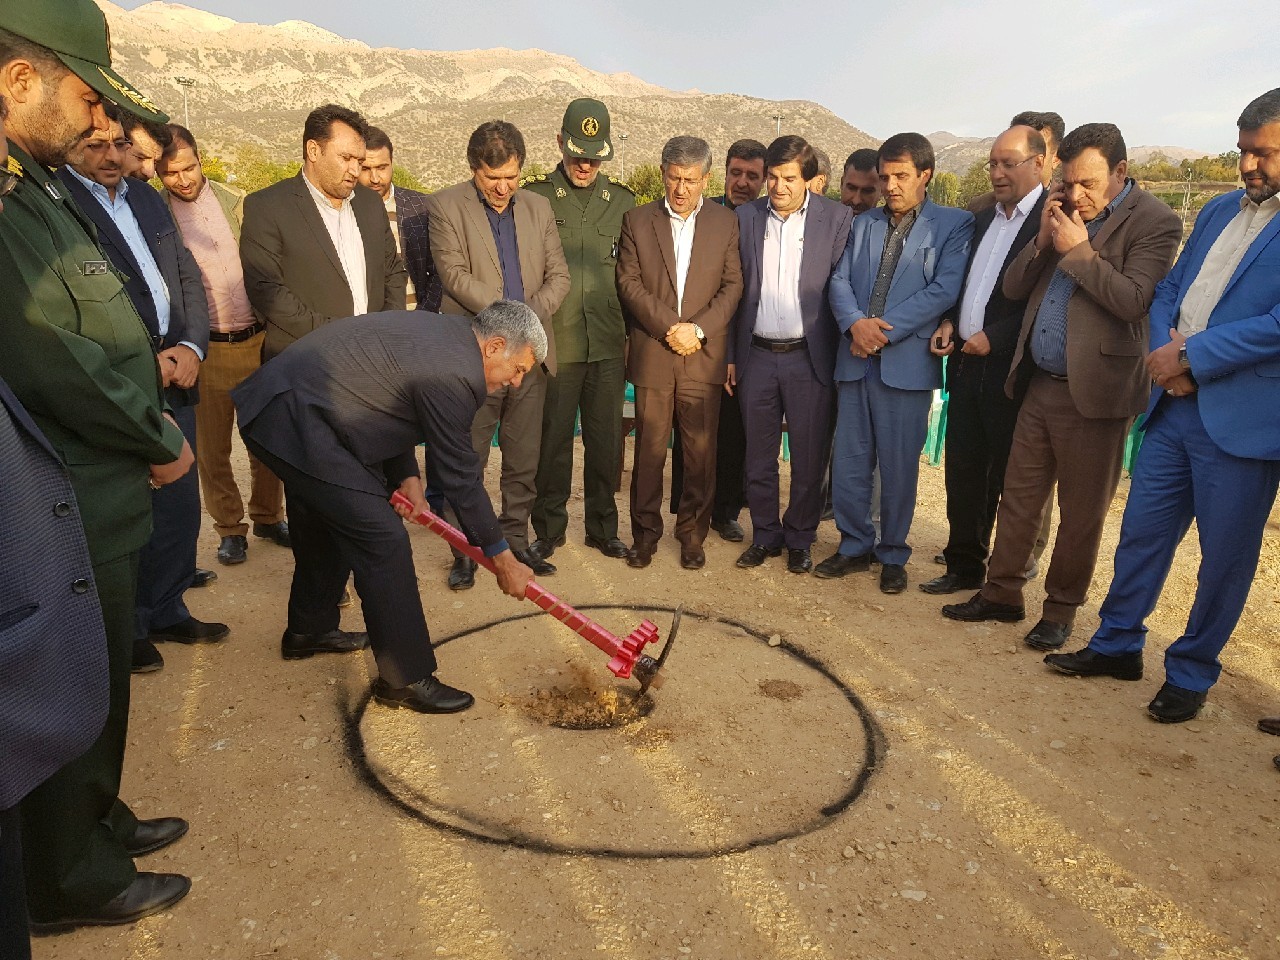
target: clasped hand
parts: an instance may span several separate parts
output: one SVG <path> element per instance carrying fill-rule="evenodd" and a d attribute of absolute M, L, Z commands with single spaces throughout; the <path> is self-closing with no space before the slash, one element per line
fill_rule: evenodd
<path fill-rule="evenodd" d="M 681 356 L 688 356 L 702 348 L 702 344 L 697 336 L 695 323 L 681 322 L 672 326 L 667 332 L 665 339 L 669 347 L 677 354 Z"/>
<path fill-rule="evenodd" d="M 854 322 L 849 329 L 851 339 L 850 352 L 854 357 L 865 358 L 877 353 L 890 342 L 884 332 L 895 328 L 880 318 L 864 317 Z"/>

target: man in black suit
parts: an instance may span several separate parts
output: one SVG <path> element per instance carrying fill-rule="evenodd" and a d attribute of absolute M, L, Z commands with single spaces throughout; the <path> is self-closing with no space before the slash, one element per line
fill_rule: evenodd
<path fill-rule="evenodd" d="M 333 104 L 314 109 L 303 125 L 303 166 L 299 174 L 246 197 L 240 247 L 246 290 L 256 313 L 267 328 L 262 359 L 269 360 L 294 342 L 333 319 L 404 308 L 406 275 L 382 202 L 376 193 L 357 184 L 365 154 L 366 122 L 359 114 Z"/>
<path fill-rule="evenodd" d="M 57 173 L 79 207 L 97 227 L 99 242 L 115 269 L 124 276 L 126 292 L 150 334 L 157 356 L 167 404 L 193 451 L 196 447 L 195 405 L 198 401 L 196 382 L 208 345 L 209 325 L 208 307 L 199 268 L 183 243 L 170 213 L 157 192 L 143 181 L 127 178 L 129 143 L 122 130 L 119 110 L 113 107 L 107 110 L 110 127 L 90 135 L 70 164 Z M 201 511 L 197 473 L 191 470 L 178 481 L 152 492 L 153 533 L 140 555 L 132 669 L 136 673 L 159 671 L 164 663 L 153 641 L 217 642 L 230 633 L 225 624 L 202 622 L 191 615 L 182 598 L 194 578 Z"/>
<path fill-rule="evenodd" d="M 1005 271 L 1019 251 L 1037 234 L 1045 198 L 1042 176 L 1047 150 L 1042 134 L 1031 126 L 1015 125 L 994 140 L 987 165 L 996 203 L 977 214 L 964 285 L 959 301 L 943 319 L 930 346 L 935 355 L 951 355 L 947 368 L 947 384 L 950 397 L 945 442 L 945 478 L 950 536 L 944 552 L 947 572 L 919 586 L 927 594 L 947 594 L 980 588 L 985 581 L 987 556 L 1020 401 L 1007 396 L 1005 386 L 1026 303 L 1006 297 L 1001 287 Z"/>
<path fill-rule="evenodd" d="M 738 394 L 746 436 L 745 492 L 752 519 L 752 543 L 737 560 L 738 567 L 755 567 L 787 548 L 787 570 L 802 575 L 812 568 L 810 551 L 822 513 L 823 485 L 830 459 L 835 404 L 834 367 L 840 334 L 827 299 L 829 279 L 845 248 L 853 216 L 851 209 L 810 190 L 809 184 L 821 175 L 816 151 L 801 137 L 790 135 L 777 138 L 767 149 L 767 196 L 736 208 L 745 289 L 731 326 L 727 391 Z M 789 503 L 780 520 L 778 456 L 784 417 L 790 434 L 791 472 Z"/>
<path fill-rule="evenodd" d="M 368 126 L 366 136 L 366 152 L 359 176 L 360 184 L 374 191 L 381 197 L 408 276 L 405 307 L 410 310 L 439 311 L 442 293 L 441 282 L 433 262 L 430 248 L 426 193 L 393 184 L 394 162 L 394 146 L 389 136 L 380 128 Z"/>
<path fill-rule="evenodd" d="M 416 444 L 425 443 L 428 474 L 454 507 L 469 539 L 495 560 L 500 587 L 510 595 L 522 598 L 531 573 L 510 550 L 482 483 L 479 459 L 470 440 L 473 419 L 489 394 L 507 384 L 515 385 L 546 357 L 547 341 L 540 321 L 529 307 L 501 300 L 470 319 L 450 316 L 423 317 L 402 311 L 341 320 L 311 334 L 251 376 L 233 391 L 245 444 L 284 481 L 296 559 L 284 645 L 287 658 L 372 647 L 380 671 L 372 690 L 378 702 L 432 714 L 465 710 L 474 698 L 435 679 L 436 664 L 421 603 L 408 535 L 386 498 L 398 489 L 419 509 L 426 504 L 415 455 Z M 354 572 L 368 635 L 339 631 L 337 606 L 349 569 Z"/>

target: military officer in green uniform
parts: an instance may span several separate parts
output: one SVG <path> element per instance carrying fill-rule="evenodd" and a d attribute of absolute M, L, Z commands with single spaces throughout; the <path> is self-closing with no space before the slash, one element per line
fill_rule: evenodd
<path fill-rule="evenodd" d="M 34 931 L 53 931 L 79 925 L 128 923 L 173 904 L 188 892 L 190 880 L 177 874 L 137 872 L 132 859 L 182 837 L 188 825 L 177 817 L 139 821 L 118 797 L 126 737 L 138 552 L 151 533 L 151 489 L 173 482 L 192 467 L 192 452 L 162 404 L 162 381 L 151 338 L 98 244 L 94 228 L 51 174 L 87 134 L 107 128 L 103 97 L 151 121 L 168 119 L 111 69 L 107 22 L 93 0 L 43 0 L 0 4 L 0 108 L 7 110 L 8 183 L 12 185 L 0 223 L 0 372 L 66 464 L 80 507 L 94 577 L 65 584 L 72 592 L 98 591 L 108 644 L 110 703 L 106 724 L 94 744 L 27 797 L 21 807 L 28 909 Z"/>
<path fill-rule="evenodd" d="M 621 418 L 625 386 L 624 355 L 626 331 L 615 285 L 614 274 L 623 214 L 635 206 L 634 193 L 620 180 L 599 175 L 601 164 L 613 157 L 609 113 L 601 101 L 583 97 L 568 104 L 557 140 L 563 159 L 551 174 L 528 177 L 521 186 L 551 201 L 571 278 L 570 292 L 552 318 L 558 356 L 558 374 L 549 381 L 544 409 L 542 445 L 536 480 L 537 495 L 531 516 L 536 539 L 529 551 L 545 560 L 565 540 L 572 473 L 575 417 L 580 412 L 584 454 L 583 471 L 586 545 L 614 558 L 625 558 L 627 547 L 618 537 L 618 515 L 613 493 L 621 452 Z"/>

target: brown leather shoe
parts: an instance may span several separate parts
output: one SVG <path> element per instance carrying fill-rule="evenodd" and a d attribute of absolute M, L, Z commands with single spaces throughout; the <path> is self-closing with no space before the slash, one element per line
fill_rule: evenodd
<path fill-rule="evenodd" d="M 1280 717 L 1271 717 L 1267 718 L 1263 718 L 1258 721 L 1257 726 L 1260 731 L 1271 735 L 1280 736 Z"/>
<path fill-rule="evenodd" d="M 701 545 L 681 545 L 680 563 L 683 568 L 693 570 L 702 569 L 705 565 L 705 554 Z"/>
<path fill-rule="evenodd" d="M 626 560 L 628 566 L 639 569 L 649 566 L 655 552 L 655 544 L 636 542 L 627 553 Z"/>

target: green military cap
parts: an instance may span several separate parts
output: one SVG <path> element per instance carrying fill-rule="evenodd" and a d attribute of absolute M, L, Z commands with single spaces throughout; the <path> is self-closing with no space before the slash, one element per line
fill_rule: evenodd
<path fill-rule="evenodd" d="M 109 26 L 101 9 L 91 0 L 31 0 L 16 2 L 4 1 L 0 6 L 0 28 L 48 49 L 72 72 L 105 98 L 145 120 L 164 123 L 170 118 L 111 68 Z"/>
<path fill-rule="evenodd" d="M 595 160 L 605 160 L 611 157 L 610 122 L 608 110 L 602 102 L 589 98 L 578 98 L 568 105 L 562 123 L 562 136 L 565 149 L 571 156 Z"/>

